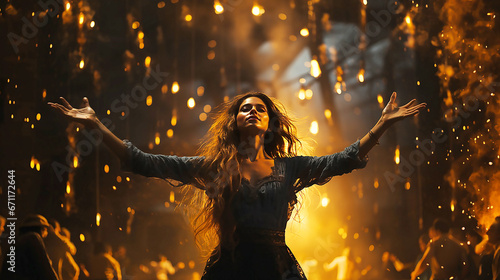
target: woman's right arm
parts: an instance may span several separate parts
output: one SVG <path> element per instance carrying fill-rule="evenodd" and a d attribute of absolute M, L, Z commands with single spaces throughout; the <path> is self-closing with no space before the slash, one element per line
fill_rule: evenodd
<path fill-rule="evenodd" d="M 127 162 L 127 148 L 123 141 L 115 135 L 104 125 L 100 122 L 96 115 L 94 110 L 90 107 L 88 99 L 84 96 L 83 101 L 83 107 L 79 109 L 73 107 L 62 97 L 60 97 L 61 103 L 47 103 L 70 120 L 83 124 L 87 129 L 94 130 L 99 134 L 102 135 L 102 139 L 108 148 L 110 148 L 113 153 L 118 156 L 121 162 Z"/>

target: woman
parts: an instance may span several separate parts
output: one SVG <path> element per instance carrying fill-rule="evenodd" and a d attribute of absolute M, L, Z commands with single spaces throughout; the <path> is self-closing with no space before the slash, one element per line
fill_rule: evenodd
<path fill-rule="evenodd" d="M 202 279 L 307 279 L 298 263 L 285 243 L 284 234 L 286 223 L 297 200 L 295 195 L 305 187 L 328 182 L 332 176 L 344 174 L 365 166 L 365 157 L 386 129 L 396 121 L 416 114 L 425 107 L 424 103 L 415 105 L 415 99 L 400 108 L 395 104 L 396 92 L 392 95 L 380 119 L 370 132 L 340 153 L 321 157 L 305 157 L 296 155 L 297 147 L 300 143 L 296 135 L 295 127 L 280 104 L 263 93 L 252 92 L 236 96 L 233 100 L 222 105 L 199 151 L 199 157 L 185 157 L 153 155 L 142 152 L 126 140 L 122 141 L 114 135 L 98 120 L 87 99 L 83 98 L 84 108 L 74 109 L 65 99 L 61 98 L 62 104 L 50 103 L 50 105 L 72 120 L 77 121 L 92 129 L 96 129 L 102 133 L 104 142 L 120 159 L 126 168 L 141 175 L 172 179 L 184 184 L 193 185 L 206 193 L 204 207 L 195 221 L 196 235 L 215 233 L 218 240 L 216 248 L 207 263 Z"/>

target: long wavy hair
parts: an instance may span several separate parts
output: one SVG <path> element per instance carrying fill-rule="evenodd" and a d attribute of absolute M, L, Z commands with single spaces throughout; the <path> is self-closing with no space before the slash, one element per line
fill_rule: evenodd
<path fill-rule="evenodd" d="M 236 119 L 240 106 L 244 100 L 250 97 L 256 97 L 262 100 L 266 106 L 269 117 L 269 126 L 264 136 L 264 150 L 271 158 L 295 156 L 301 144 L 297 136 L 295 127 L 282 104 L 275 99 L 260 92 L 249 92 L 235 97 L 231 100 L 220 105 L 215 111 L 214 120 L 197 153 L 203 157 L 196 178 L 198 187 L 204 190 L 206 195 L 202 194 L 198 197 L 198 204 L 202 206 L 193 220 L 198 247 L 213 248 L 216 244 L 216 249 L 225 248 L 234 248 L 236 244 L 234 234 L 236 227 L 235 219 L 231 210 L 231 205 L 241 183 L 240 161 L 246 156 L 245 141 L 241 141 Z"/>

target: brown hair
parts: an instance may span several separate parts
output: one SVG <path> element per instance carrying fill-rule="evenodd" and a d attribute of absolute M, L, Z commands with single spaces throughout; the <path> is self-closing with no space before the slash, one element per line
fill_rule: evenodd
<path fill-rule="evenodd" d="M 243 101 L 250 97 L 257 97 L 265 103 L 269 117 L 269 127 L 265 134 L 264 147 L 265 152 L 273 158 L 295 156 L 301 143 L 296 135 L 296 129 L 291 118 L 287 115 L 283 105 L 276 100 L 260 92 L 252 92 L 236 96 L 231 100 L 220 105 L 216 111 L 213 122 L 199 149 L 198 154 L 204 158 L 200 165 L 196 178 L 198 187 L 205 190 L 206 195 L 202 194 L 195 198 L 197 204 L 201 205 L 200 210 L 193 220 L 197 242 L 200 247 L 206 247 L 201 245 L 217 245 L 217 250 L 222 245 L 229 248 L 235 248 L 234 234 L 236 224 L 230 206 L 241 182 L 240 161 L 246 154 L 244 142 L 240 141 L 240 137 L 236 122 L 236 116 Z"/>

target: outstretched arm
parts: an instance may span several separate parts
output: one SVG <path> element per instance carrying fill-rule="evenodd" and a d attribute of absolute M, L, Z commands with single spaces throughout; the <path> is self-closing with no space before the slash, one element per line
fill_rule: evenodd
<path fill-rule="evenodd" d="M 364 158 L 367 154 L 378 142 L 378 140 L 387 129 L 393 124 L 398 121 L 411 116 L 418 114 L 418 112 L 426 107 L 426 103 L 416 104 L 415 98 L 405 105 L 398 107 L 396 103 L 396 97 L 397 95 L 395 91 L 391 96 L 391 97 L 388 103 L 384 109 L 381 117 L 375 125 L 360 141 L 359 158 Z"/>
<path fill-rule="evenodd" d="M 126 146 L 121 139 L 116 136 L 104 125 L 100 122 L 96 115 L 94 110 L 90 107 L 88 99 L 84 96 L 83 101 L 83 107 L 79 109 L 73 107 L 62 97 L 60 97 L 61 104 L 48 102 L 48 104 L 70 120 L 83 124 L 88 129 L 95 130 L 98 134 L 102 135 L 102 140 L 119 158 L 124 163 L 127 159 L 127 152 Z"/>

